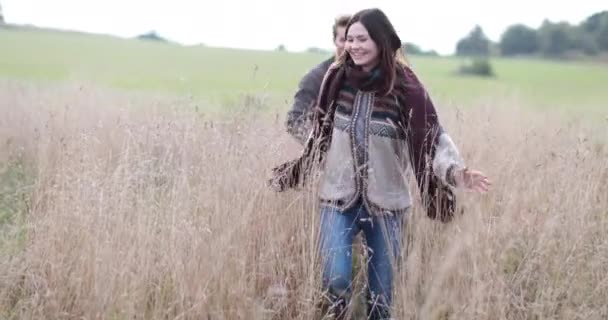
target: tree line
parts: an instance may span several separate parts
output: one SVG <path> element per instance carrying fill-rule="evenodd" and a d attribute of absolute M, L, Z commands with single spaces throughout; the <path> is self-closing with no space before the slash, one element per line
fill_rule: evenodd
<path fill-rule="evenodd" d="M 588 17 L 578 25 L 572 25 L 566 22 L 552 22 L 546 19 L 539 28 L 532 28 L 522 24 L 515 24 L 508 27 L 503 33 L 497 44 L 490 41 L 480 26 L 476 26 L 470 33 L 458 41 L 456 45 L 456 54 L 460 56 L 482 56 L 499 55 L 504 56 L 535 55 L 556 58 L 588 56 L 595 56 L 601 54 L 608 54 L 608 11 L 602 11 Z"/>

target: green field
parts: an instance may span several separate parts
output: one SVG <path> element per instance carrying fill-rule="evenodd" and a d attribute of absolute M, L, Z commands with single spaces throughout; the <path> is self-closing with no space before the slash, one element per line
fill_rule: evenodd
<path fill-rule="evenodd" d="M 202 47 L 185 47 L 177 45 L 75 33 L 16 28 L 0 29 L 0 77 L 15 79 L 60 81 L 93 83 L 106 87 L 141 90 L 183 96 L 191 96 L 217 105 L 237 99 L 241 93 L 265 94 L 276 107 L 286 107 L 299 78 L 313 65 L 326 57 L 318 54 L 254 51 Z M 501 102 L 506 98 L 540 107 L 562 107 L 580 110 L 605 112 L 608 98 L 608 65 L 596 63 L 576 62 L 564 62 L 524 59 L 493 59 L 493 66 L 498 76 L 494 79 L 487 79 L 457 76 L 453 73 L 463 61 L 457 58 L 433 58 L 409 57 L 412 65 L 426 84 L 435 99 L 442 102 L 463 105 L 477 101 Z"/>

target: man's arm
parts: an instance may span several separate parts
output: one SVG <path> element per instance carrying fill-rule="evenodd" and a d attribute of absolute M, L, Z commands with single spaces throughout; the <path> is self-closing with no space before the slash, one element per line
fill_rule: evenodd
<path fill-rule="evenodd" d="M 294 102 L 287 114 L 286 126 L 287 132 L 293 136 L 297 141 L 303 144 L 310 133 L 312 112 L 315 105 L 323 78 L 329 67 L 333 61 L 333 57 L 321 63 L 311 70 L 303 77 L 299 83 L 298 88 L 294 96 Z"/>

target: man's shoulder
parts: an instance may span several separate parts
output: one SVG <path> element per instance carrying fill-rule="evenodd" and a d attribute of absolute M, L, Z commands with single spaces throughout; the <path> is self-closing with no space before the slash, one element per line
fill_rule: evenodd
<path fill-rule="evenodd" d="M 314 67 L 313 70 L 319 73 L 325 74 L 327 71 L 335 61 L 335 59 L 333 56 L 323 61 Z"/>
<path fill-rule="evenodd" d="M 321 67 L 327 70 L 336 60 L 337 59 L 333 56 L 331 56 L 331 57 L 325 60 L 318 65 L 321 66 Z"/>
<path fill-rule="evenodd" d="M 311 86 L 316 87 L 320 86 L 321 82 L 322 82 L 323 78 L 332 65 L 334 61 L 333 57 L 323 61 L 308 71 L 301 80 L 300 85 L 302 86 L 309 87 Z"/>

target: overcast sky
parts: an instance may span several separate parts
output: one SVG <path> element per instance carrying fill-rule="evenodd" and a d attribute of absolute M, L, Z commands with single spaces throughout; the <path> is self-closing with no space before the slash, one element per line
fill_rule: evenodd
<path fill-rule="evenodd" d="M 311 46 L 331 48 L 331 25 L 336 14 L 353 13 L 364 8 L 377 7 L 383 10 L 391 20 L 403 41 L 416 43 L 425 49 L 434 49 L 444 54 L 452 53 L 458 39 L 467 34 L 475 24 L 481 25 L 491 40 L 497 40 L 508 24 L 521 23 L 537 28 L 545 18 L 555 21 L 566 21 L 576 24 L 591 14 L 608 8 L 608 0 L 551 1 L 547 0 L 511 0 L 507 1 L 475 0 L 446 1 L 432 0 L 410 1 L 316 0 L 284 1 L 272 0 L 198 0 L 0 0 L 5 18 L 9 23 L 26 24 L 131 37 L 154 29 L 165 37 L 184 44 L 195 44 L 202 43 L 211 46 L 260 49 L 274 49 L 280 44 L 286 45 L 289 50 L 303 50 Z"/>

